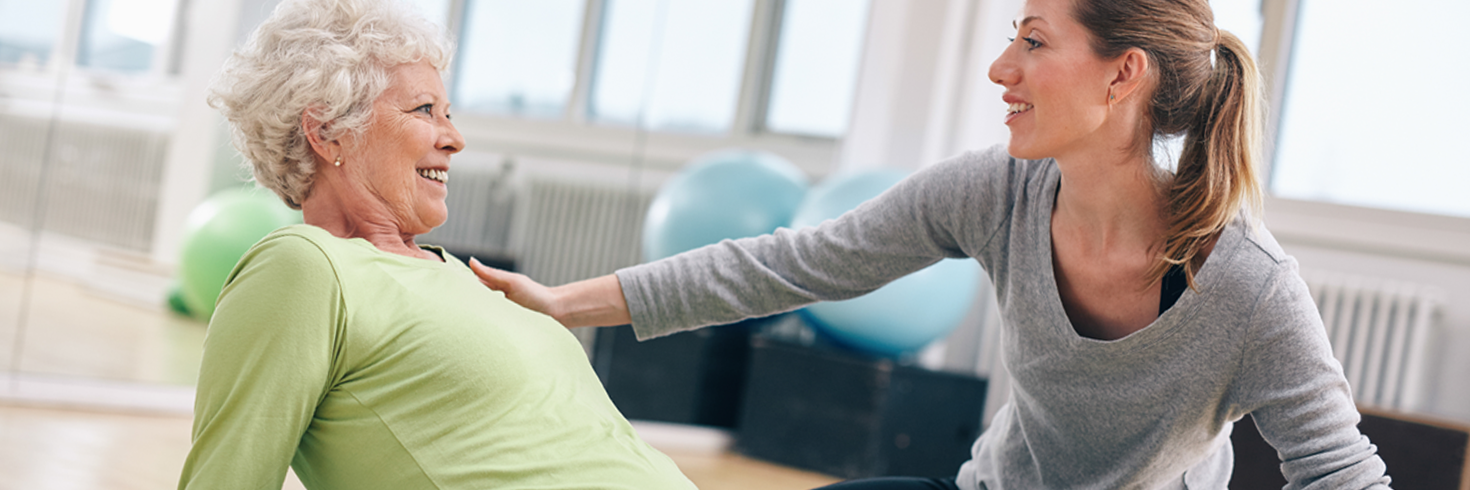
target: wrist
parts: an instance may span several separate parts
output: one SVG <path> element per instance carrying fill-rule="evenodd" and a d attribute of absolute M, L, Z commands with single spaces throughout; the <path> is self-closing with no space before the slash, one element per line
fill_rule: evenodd
<path fill-rule="evenodd" d="M 548 297 L 545 306 L 547 315 L 566 326 L 570 327 L 575 325 L 568 323 L 572 312 L 566 305 L 569 294 L 566 289 L 571 285 L 570 284 L 559 286 L 548 289 Z"/>

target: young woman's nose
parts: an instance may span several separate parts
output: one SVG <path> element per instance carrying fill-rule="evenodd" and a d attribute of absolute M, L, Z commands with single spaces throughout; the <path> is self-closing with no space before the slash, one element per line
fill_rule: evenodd
<path fill-rule="evenodd" d="M 1003 86 L 1015 85 L 1019 78 L 1013 58 L 1013 52 L 1014 42 L 1012 46 L 1008 46 L 1003 52 L 989 67 L 988 76 L 992 82 Z"/>

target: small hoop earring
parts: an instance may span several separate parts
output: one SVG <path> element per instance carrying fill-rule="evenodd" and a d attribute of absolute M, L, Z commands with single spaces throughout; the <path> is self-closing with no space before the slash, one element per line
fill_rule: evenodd
<path fill-rule="evenodd" d="M 334 166 L 339 167 L 342 165 L 342 160 L 340 156 L 338 156 L 334 162 Z"/>

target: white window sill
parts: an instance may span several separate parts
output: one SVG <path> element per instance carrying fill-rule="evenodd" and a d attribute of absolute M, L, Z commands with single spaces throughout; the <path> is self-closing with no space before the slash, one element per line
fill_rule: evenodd
<path fill-rule="evenodd" d="M 1280 241 L 1352 251 L 1431 261 L 1470 265 L 1470 219 L 1318 202 L 1268 197 L 1265 204 L 1265 225 Z"/>

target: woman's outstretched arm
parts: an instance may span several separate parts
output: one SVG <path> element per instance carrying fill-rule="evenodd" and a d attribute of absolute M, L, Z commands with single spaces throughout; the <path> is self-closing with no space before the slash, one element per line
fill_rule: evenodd
<path fill-rule="evenodd" d="M 621 325 L 631 323 L 630 314 L 617 276 L 611 274 L 555 287 L 547 287 L 522 274 L 497 269 L 486 266 L 472 258 L 469 264 L 482 283 L 491 289 L 504 293 L 508 299 L 524 307 L 550 316 L 567 327 L 589 327 Z"/>

